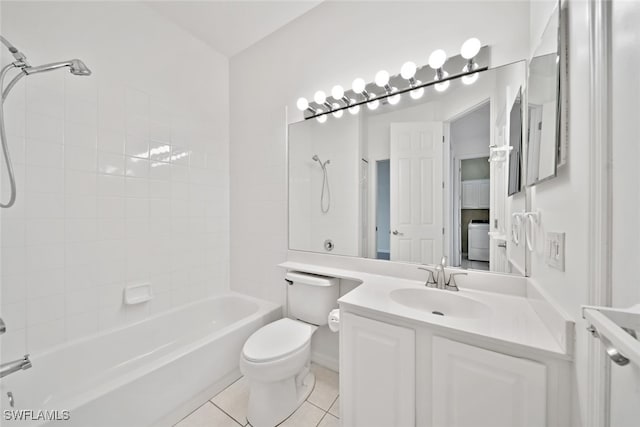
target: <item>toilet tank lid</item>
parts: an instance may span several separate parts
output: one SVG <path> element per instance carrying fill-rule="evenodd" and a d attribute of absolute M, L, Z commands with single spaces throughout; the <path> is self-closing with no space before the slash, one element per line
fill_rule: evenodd
<path fill-rule="evenodd" d="M 338 284 L 338 279 L 336 278 L 324 276 L 308 273 L 299 272 L 295 271 L 288 271 L 286 274 L 286 279 L 296 282 L 308 285 L 321 286 L 334 286 Z"/>

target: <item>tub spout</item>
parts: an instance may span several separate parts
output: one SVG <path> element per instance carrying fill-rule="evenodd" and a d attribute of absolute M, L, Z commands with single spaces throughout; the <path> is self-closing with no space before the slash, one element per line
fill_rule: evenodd
<path fill-rule="evenodd" d="M 27 354 L 21 359 L 5 363 L 0 365 L 0 379 L 15 372 L 28 369 L 32 367 L 32 363 L 29 359 L 29 355 Z"/>

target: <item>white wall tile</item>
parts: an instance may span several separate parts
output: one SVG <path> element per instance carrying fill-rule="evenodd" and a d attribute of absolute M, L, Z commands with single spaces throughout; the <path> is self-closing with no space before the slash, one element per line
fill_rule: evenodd
<path fill-rule="evenodd" d="M 208 252 L 217 259 L 207 267 L 204 231 L 215 212 L 204 209 L 206 199 L 215 199 L 228 212 L 228 99 L 226 95 L 228 60 L 144 6 L 133 3 L 78 3 L 71 14 L 66 3 L 50 3 L 41 6 L 41 14 L 26 13 L 22 4 L 3 5 L 2 26 L 17 36 L 35 57 L 65 57 L 71 54 L 83 59 L 94 73 L 89 77 L 79 77 L 63 72 L 42 73 L 19 82 L 5 105 L 13 159 L 19 187 L 18 200 L 14 208 L 0 213 L 3 305 L 12 305 L 13 317 L 22 316 L 9 349 L 3 344 L 3 355 L 42 351 L 56 344 L 135 321 L 207 295 L 215 288 L 228 290 L 228 278 L 223 274 L 213 277 L 221 268 L 217 263 L 228 262 L 228 253 Z M 122 306 L 122 288 L 138 281 L 151 281 L 156 297 L 151 303 L 135 308 Z M 131 67 L 125 70 L 113 58 L 113 51 L 129 56 L 133 37 L 143 43 L 148 52 L 128 59 Z M 96 16 L 98 10 L 105 24 L 87 30 L 79 40 L 73 22 L 83 16 Z M 183 62 L 197 56 L 201 65 L 179 86 L 174 77 L 184 71 Z M 216 165 L 218 176 L 205 172 L 209 153 L 219 153 L 227 160 Z M 34 27 L 56 34 L 56 43 L 43 45 Z M 166 62 L 165 52 L 177 45 L 175 61 Z M 183 281 L 173 283 L 173 270 L 180 267 Z M 228 215 L 220 226 L 220 232 L 228 233 Z M 197 150 L 199 156 L 190 167 L 191 150 Z M 1 179 L 2 194 L 7 194 L 7 180 Z M 215 287 L 204 283 L 210 280 L 219 280 Z M 112 29 L 116 25 L 121 31 L 114 37 Z M 228 249 L 228 240 L 216 242 Z M 174 223 L 174 215 L 183 220 Z"/>
<path fill-rule="evenodd" d="M 95 148 L 97 145 L 97 131 L 95 127 L 87 124 L 71 123 L 65 123 L 65 146 L 69 146 L 90 147 Z"/>
<path fill-rule="evenodd" d="M 87 144 L 86 146 L 81 146 L 67 145 L 65 148 L 65 168 L 81 171 L 90 172 L 95 171 L 97 159 L 97 151 L 95 146 Z"/>
<path fill-rule="evenodd" d="M 65 324 L 64 319 L 59 319 L 35 325 L 30 325 L 27 329 L 27 352 L 32 354 L 41 352 L 46 349 L 64 342 L 65 338 Z"/>
<path fill-rule="evenodd" d="M 64 317 L 65 306 L 64 305 L 64 295 L 62 294 L 30 299 L 27 305 L 27 324 L 32 325 L 49 322 L 53 320 L 59 319 Z"/>
<path fill-rule="evenodd" d="M 67 317 L 66 320 L 66 340 L 73 340 L 98 332 L 98 312 L 94 310 L 86 313 Z"/>
<path fill-rule="evenodd" d="M 26 280 L 27 278 L 26 285 L 28 291 L 28 295 L 30 299 L 62 294 L 65 289 L 65 270 L 62 268 L 56 268 L 54 269 L 47 269 L 31 271 L 27 273 Z"/>
<path fill-rule="evenodd" d="M 43 143 L 36 140 L 27 140 L 26 147 L 26 164 L 33 166 L 42 166 L 62 168 L 64 165 L 64 148 L 62 144 L 54 143 Z"/>
<path fill-rule="evenodd" d="M 111 175 L 124 175 L 125 167 L 125 158 L 123 154 L 119 154 L 106 152 L 98 152 L 98 167 L 99 173 Z"/>
<path fill-rule="evenodd" d="M 64 120 L 46 115 L 29 111 L 27 112 L 26 131 L 26 139 L 33 139 L 45 142 L 61 144 L 64 142 Z"/>

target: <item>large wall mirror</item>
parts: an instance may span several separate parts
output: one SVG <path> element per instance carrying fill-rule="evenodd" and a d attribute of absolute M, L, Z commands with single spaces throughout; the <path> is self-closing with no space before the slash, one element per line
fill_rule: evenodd
<path fill-rule="evenodd" d="M 445 254 L 451 266 L 507 273 L 513 272 L 506 253 L 524 252 L 524 245 L 511 240 L 511 204 L 514 197 L 524 198 L 523 193 L 518 193 L 524 180 L 522 165 L 522 128 L 521 95 L 526 76 L 526 64 L 522 61 L 478 73 L 476 81 L 456 79 L 450 81 L 447 88 L 429 86 L 418 100 L 405 93 L 395 106 L 384 100 L 375 111 L 362 106 L 358 114 L 345 114 L 339 119 L 331 116 L 323 123 L 311 119 L 291 124 L 289 128 L 289 248 L 295 250 L 435 265 Z"/>

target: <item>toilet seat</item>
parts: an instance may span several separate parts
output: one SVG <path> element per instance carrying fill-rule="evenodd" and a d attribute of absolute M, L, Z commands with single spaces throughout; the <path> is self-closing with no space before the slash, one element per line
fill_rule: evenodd
<path fill-rule="evenodd" d="M 303 322 L 286 318 L 284 318 L 267 325 L 254 332 L 245 343 L 242 354 L 244 358 L 248 361 L 256 363 L 263 363 L 272 361 L 286 357 L 298 351 L 310 342 L 311 337 L 317 327 Z"/>

